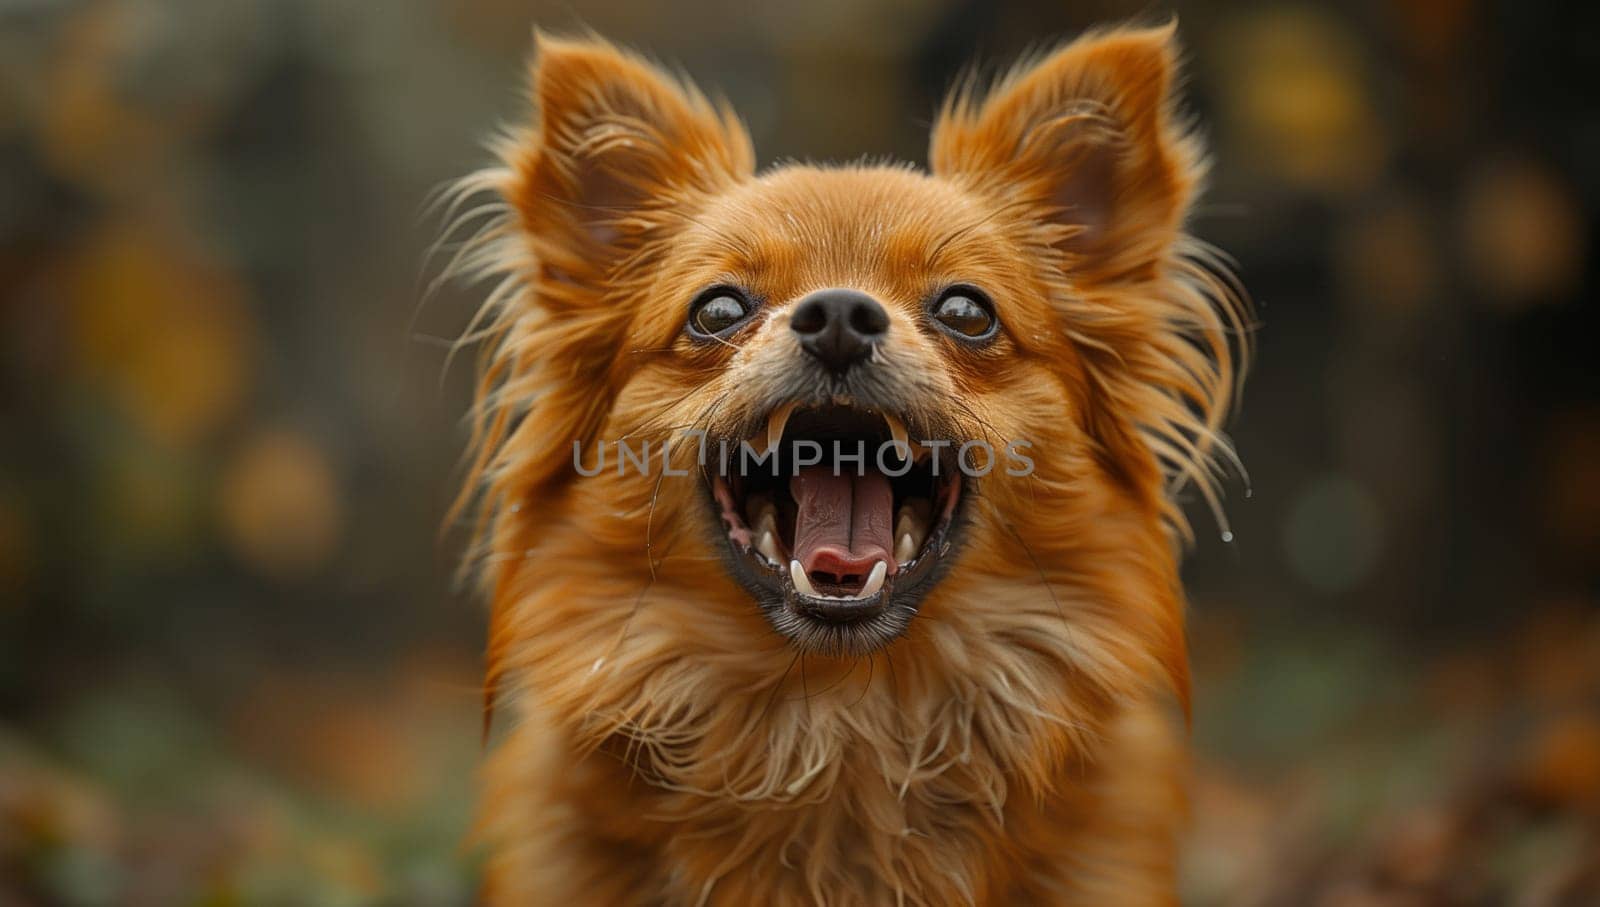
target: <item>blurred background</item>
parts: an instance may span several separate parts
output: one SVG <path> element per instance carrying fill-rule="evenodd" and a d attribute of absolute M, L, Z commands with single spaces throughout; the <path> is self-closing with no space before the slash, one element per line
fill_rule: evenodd
<path fill-rule="evenodd" d="M 1197 506 L 1200 541 L 1189 563 L 1196 684 L 1196 818 L 1183 876 L 1187 904 L 1600 905 L 1600 367 L 1597 363 L 1595 216 L 1600 195 L 1600 110 L 1593 93 L 1600 6 L 1468 0 L 1300 4 L 811 0 L 805 3 L 459 0 L 0 0 L 0 905 L 466 904 L 474 887 L 473 854 L 462 846 L 479 746 L 480 605 L 451 585 L 461 538 L 442 523 L 458 478 L 472 356 L 445 359 L 482 292 L 453 285 L 425 294 L 443 260 L 425 255 L 443 225 L 424 211 L 430 192 L 488 160 L 480 141 L 526 114 L 522 81 L 532 26 L 593 29 L 683 67 L 745 115 L 763 161 L 889 154 L 924 161 L 926 129 L 943 90 L 970 60 L 997 65 L 1100 22 L 1177 12 L 1190 54 L 1188 104 L 1208 134 L 1218 166 L 1194 230 L 1234 254 L 1260 309 L 1259 354 L 1234 433 L 1252 480 L 1230 488 L 1231 542 Z"/>

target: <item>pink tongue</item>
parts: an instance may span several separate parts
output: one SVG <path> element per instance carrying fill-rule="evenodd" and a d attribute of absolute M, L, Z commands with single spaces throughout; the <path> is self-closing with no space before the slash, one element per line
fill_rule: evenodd
<path fill-rule="evenodd" d="M 834 475 L 831 467 L 815 466 L 802 469 L 791 481 L 791 492 L 797 504 L 793 554 L 808 575 L 821 574 L 824 581 L 841 582 L 848 576 L 853 584 L 863 583 L 877 560 L 887 561 L 891 573 L 897 569 L 890 552 L 893 544 L 893 497 L 887 477 L 874 471 L 860 477 L 852 474 Z"/>

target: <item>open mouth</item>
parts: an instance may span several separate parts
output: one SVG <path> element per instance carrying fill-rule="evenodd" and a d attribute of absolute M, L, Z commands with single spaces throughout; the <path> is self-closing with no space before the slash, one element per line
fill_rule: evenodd
<path fill-rule="evenodd" d="M 801 408 L 788 404 L 773 411 L 757 436 L 730 444 L 712 483 L 713 498 L 729 542 L 731 572 L 755 595 L 777 630 L 804 648 L 839 654 L 858 654 L 884 646 L 906 628 L 922 596 L 939 580 L 939 568 L 951 551 L 964 484 L 951 450 L 911 438 L 905 424 L 894 414 L 845 406 Z"/>

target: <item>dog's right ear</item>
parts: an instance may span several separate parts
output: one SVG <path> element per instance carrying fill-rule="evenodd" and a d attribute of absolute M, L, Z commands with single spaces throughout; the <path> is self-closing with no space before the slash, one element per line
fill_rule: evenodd
<path fill-rule="evenodd" d="M 753 173 L 754 157 L 748 134 L 727 105 L 712 103 L 694 87 L 597 38 L 577 40 L 554 38 L 538 33 L 531 81 L 537 109 L 534 134 L 522 140 L 514 161 L 516 176 L 510 193 L 527 235 L 534 241 L 545 277 L 568 283 L 597 284 L 662 221 L 662 215 L 704 193 L 713 193 Z"/>

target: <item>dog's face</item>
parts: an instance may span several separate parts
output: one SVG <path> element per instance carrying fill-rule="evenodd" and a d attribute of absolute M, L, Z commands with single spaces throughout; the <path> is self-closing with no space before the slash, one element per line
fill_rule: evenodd
<path fill-rule="evenodd" d="M 860 655 L 892 644 L 924 613 L 980 612 L 1026 596 L 1061 615 L 1060 590 L 1116 583 L 1131 532 L 1141 556 L 1156 557 L 1180 521 L 1164 483 L 1176 472 L 1210 483 L 1208 454 L 1230 386 L 1227 294 L 1183 256 L 1181 225 L 1201 170 L 1197 148 L 1172 117 L 1170 29 L 1089 37 L 1009 77 L 984 100 L 958 92 L 934 127 L 930 174 L 896 166 L 784 167 L 757 176 L 748 139 L 731 114 L 635 59 L 601 44 L 541 41 L 534 77 L 539 128 L 509 141 L 497 185 L 516 210 L 500 237 L 510 276 L 485 383 L 483 470 L 491 481 L 492 557 L 536 549 L 552 524 L 577 533 L 605 568 L 594 608 L 660 594 L 703 607 L 685 620 L 714 622 L 730 611 L 760 615 L 788 646 L 810 653 Z M 625 576 L 647 577 L 643 592 L 626 588 Z"/>
<path fill-rule="evenodd" d="M 941 581 L 975 526 L 999 529 L 976 511 L 985 485 L 1028 480 L 1037 446 L 1062 440 L 1054 425 L 1071 393 L 1046 362 L 1070 360 L 1071 351 L 1058 333 L 1038 329 L 1052 320 L 1047 289 L 1024 243 L 994 224 L 995 205 L 948 182 L 889 167 L 823 170 L 789 168 L 707 198 L 690 225 L 671 239 L 630 332 L 629 347 L 661 351 L 622 388 L 619 426 L 649 417 L 656 401 L 671 400 L 665 425 L 677 426 L 705 488 L 703 518 L 716 538 L 725 568 L 783 636 L 810 650 L 857 653 L 887 644 L 906 628 L 924 597 Z"/>

